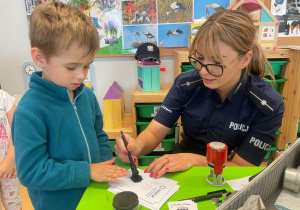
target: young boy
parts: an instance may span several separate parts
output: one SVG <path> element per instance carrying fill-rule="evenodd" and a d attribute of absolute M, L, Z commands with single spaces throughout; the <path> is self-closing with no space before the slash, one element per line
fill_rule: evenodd
<path fill-rule="evenodd" d="M 103 130 L 103 119 L 97 100 L 92 90 L 85 87 L 83 83 L 88 73 L 89 65 L 93 62 L 94 56 L 99 47 L 99 39 L 97 31 L 91 20 L 76 7 L 58 2 L 51 3 L 37 6 L 31 17 L 30 26 L 31 55 L 35 64 L 42 68 L 42 72 L 33 73 L 29 85 L 30 89 L 26 92 L 19 103 L 14 115 L 12 126 L 12 133 L 15 150 L 17 172 L 21 183 L 26 186 L 33 205 L 36 210 L 59 209 L 75 209 L 91 179 L 100 182 L 104 181 L 115 182 L 118 177 L 127 176 L 127 170 L 113 164 L 115 160 L 112 155 L 112 151 L 110 147 L 107 134 Z"/>

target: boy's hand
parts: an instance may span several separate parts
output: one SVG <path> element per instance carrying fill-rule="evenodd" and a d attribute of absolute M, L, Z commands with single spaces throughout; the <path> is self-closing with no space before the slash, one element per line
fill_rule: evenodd
<path fill-rule="evenodd" d="M 104 182 L 102 181 L 111 182 L 116 182 L 118 177 L 123 177 L 127 175 L 127 170 L 116 165 L 113 165 L 114 161 L 115 163 L 115 158 L 108 160 L 109 161 L 94 164 L 90 164 L 91 175 L 91 179 L 98 182 Z"/>
<path fill-rule="evenodd" d="M 12 179 L 14 176 L 16 172 L 16 170 L 14 166 L 14 161 L 9 161 L 9 159 L 5 158 L 0 162 L 0 179 Z"/>

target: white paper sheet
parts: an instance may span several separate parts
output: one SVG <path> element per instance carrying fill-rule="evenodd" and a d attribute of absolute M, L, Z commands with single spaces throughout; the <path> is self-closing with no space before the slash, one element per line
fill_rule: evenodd
<path fill-rule="evenodd" d="M 244 177 L 239 179 L 230 180 L 226 180 L 227 184 L 229 184 L 231 188 L 235 191 L 237 190 L 238 191 L 245 187 L 249 182 L 249 177 L 251 176 L 246 176 L 248 177 Z"/>
<path fill-rule="evenodd" d="M 179 184 L 178 186 L 176 181 L 163 177 L 156 179 L 150 177 L 150 173 L 144 173 L 144 171 L 139 169 L 138 170 L 143 179 L 141 182 L 135 183 L 130 178 L 132 172 L 130 168 L 126 177 L 119 178 L 116 183 L 109 183 L 110 186 L 108 190 L 109 191 L 116 194 L 123 191 L 131 191 L 137 194 L 139 198 L 139 203 L 144 206 L 151 209 L 158 209 L 180 188 Z"/>
<path fill-rule="evenodd" d="M 180 209 L 191 210 L 198 210 L 197 204 L 194 202 L 190 200 L 186 200 L 184 201 L 168 202 L 168 206 L 169 210 L 176 210 Z"/>

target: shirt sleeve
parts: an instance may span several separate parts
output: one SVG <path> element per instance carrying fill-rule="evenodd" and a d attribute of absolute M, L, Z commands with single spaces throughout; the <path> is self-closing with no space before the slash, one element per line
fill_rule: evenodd
<path fill-rule="evenodd" d="M 165 98 L 161 106 L 161 107 L 154 118 L 154 120 L 167 127 L 171 128 L 178 119 L 182 112 L 182 95 L 179 84 L 179 80 L 177 76 L 174 83 Z"/>
<path fill-rule="evenodd" d="M 256 116 L 250 128 L 248 133 L 244 139 L 237 152 L 238 155 L 242 158 L 254 165 L 259 166 L 263 160 L 267 153 L 270 147 L 274 144 L 275 140 L 275 133 L 281 126 L 284 109 L 284 104 L 282 103 L 278 108 L 275 114 L 266 116 L 260 113 Z"/>

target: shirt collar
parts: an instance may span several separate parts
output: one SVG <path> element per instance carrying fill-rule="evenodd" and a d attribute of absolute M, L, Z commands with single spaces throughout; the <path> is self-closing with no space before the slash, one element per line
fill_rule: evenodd
<path fill-rule="evenodd" d="M 244 70 L 243 68 L 241 78 L 237 85 L 236 85 L 235 89 L 227 98 L 230 104 L 232 104 L 235 98 L 241 94 L 243 94 L 244 91 L 243 90 L 246 83 L 248 83 L 247 76 L 245 72 L 245 68 Z M 211 95 L 215 90 L 213 89 L 206 88 L 207 92 L 207 97 L 205 98 L 209 98 Z M 205 88 L 204 84 L 203 85 Z"/>
<path fill-rule="evenodd" d="M 244 94 L 244 86 L 248 83 L 247 76 L 245 72 L 247 70 L 243 69 L 242 72 L 242 74 L 240 80 L 236 86 L 233 92 L 227 97 L 230 104 L 232 104 L 235 99 L 242 94 Z"/>
<path fill-rule="evenodd" d="M 60 86 L 57 85 L 46 80 L 42 78 L 42 71 L 38 71 L 40 72 L 34 72 L 32 75 L 31 74 L 29 87 L 31 88 L 38 89 L 42 91 L 47 92 L 47 94 L 51 95 L 54 97 L 62 99 L 66 99 L 70 100 L 68 89 L 64 87 Z M 81 86 L 75 89 L 74 92 L 75 97 L 80 94 L 85 86 L 84 84 L 81 84 Z"/>

